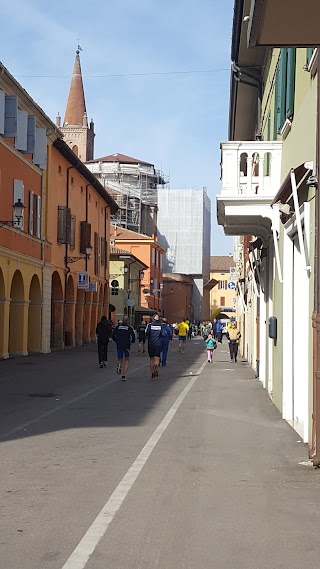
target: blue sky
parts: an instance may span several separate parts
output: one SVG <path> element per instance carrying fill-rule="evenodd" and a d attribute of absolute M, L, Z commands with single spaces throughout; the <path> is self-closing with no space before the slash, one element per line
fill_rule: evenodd
<path fill-rule="evenodd" d="M 215 197 L 220 189 L 220 141 L 227 139 L 230 66 L 230 53 L 233 0 L 201 0 L 196 3 L 190 0 L 88 0 L 44 2 L 40 0 L 12 0 L 0 3 L 1 39 L 0 60 L 54 121 L 58 111 L 64 115 L 78 38 L 83 49 L 81 59 L 88 115 L 95 120 L 95 157 L 102 156 L 117 152 L 127 154 L 150 162 L 170 176 L 170 187 L 207 187 L 212 203 L 212 228 L 211 255 L 223 255 L 232 251 L 232 239 L 224 237 L 223 230 L 217 226 Z M 158 73 L 184 70 L 218 70 L 211 73 L 129 76 L 136 73 Z M 96 75 L 107 75 L 122 74 L 126 77 L 89 77 Z"/>

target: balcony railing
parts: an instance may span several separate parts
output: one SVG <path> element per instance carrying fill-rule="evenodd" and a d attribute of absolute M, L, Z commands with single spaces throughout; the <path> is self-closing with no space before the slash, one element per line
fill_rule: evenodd
<path fill-rule="evenodd" d="M 280 186 L 282 146 L 282 142 L 274 141 L 253 141 L 235 142 L 234 141 L 221 143 L 221 178 L 222 184 L 220 196 L 254 196 L 254 195 L 273 198 Z"/>

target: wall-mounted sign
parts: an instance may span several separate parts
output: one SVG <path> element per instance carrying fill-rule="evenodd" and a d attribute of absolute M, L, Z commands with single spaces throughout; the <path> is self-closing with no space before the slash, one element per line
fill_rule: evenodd
<path fill-rule="evenodd" d="M 78 275 L 78 289 L 82 289 L 86 290 L 88 289 L 89 281 L 89 273 L 87 272 L 79 272 Z"/>

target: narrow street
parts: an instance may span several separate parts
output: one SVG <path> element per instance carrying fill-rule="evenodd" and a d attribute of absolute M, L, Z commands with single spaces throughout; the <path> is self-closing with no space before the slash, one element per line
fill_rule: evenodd
<path fill-rule="evenodd" d="M 271 567 L 297 569 L 310 563 L 317 567 L 320 552 L 319 537 L 320 512 L 317 497 L 319 491 L 320 471 L 298 463 L 307 461 L 307 448 L 280 415 L 245 361 L 230 364 L 226 343 L 218 347 L 213 365 L 206 364 L 203 341 L 199 338 L 187 343 L 185 354 L 178 354 L 176 338 L 165 369 L 161 369 L 158 381 L 151 383 L 147 355 L 137 353 L 137 344 L 133 345 L 128 382 L 122 382 L 116 374 L 115 345 L 111 342 L 108 368 L 99 370 L 94 346 L 0 362 L 1 521 L 0 569 L 156 569 L 262 569 Z"/>

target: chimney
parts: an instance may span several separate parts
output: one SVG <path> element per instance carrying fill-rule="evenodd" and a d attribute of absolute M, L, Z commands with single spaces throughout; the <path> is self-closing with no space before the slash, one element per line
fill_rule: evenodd
<path fill-rule="evenodd" d="M 58 112 L 56 119 L 56 125 L 59 129 L 61 126 L 61 118 L 59 113 Z"/>

